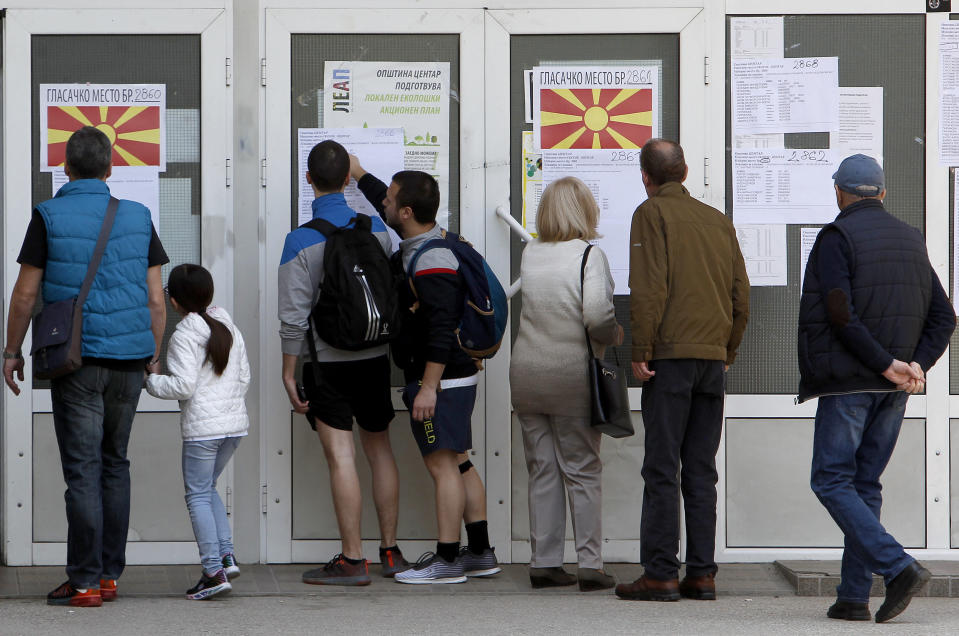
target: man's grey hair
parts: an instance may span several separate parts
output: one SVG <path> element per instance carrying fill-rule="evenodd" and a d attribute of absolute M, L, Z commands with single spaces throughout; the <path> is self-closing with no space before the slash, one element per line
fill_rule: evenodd
<path fill-rule="evenodd" d="M 101 179 L 106 175 L 110 168 L 112 157 L 111 143 L 106 134 L 92 126 L 84 126 L 72 134 L 66 144 L 66 164 L 69 168 L 72 177 L 78 179 Z"/>

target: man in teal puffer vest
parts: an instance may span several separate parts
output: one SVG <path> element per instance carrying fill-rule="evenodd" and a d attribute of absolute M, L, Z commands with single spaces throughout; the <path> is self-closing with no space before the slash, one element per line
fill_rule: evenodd
<path fill-rule="evenodd" d="M 137 202 L 122 200 L 119 205 L 107 245 L 83 309 L 81 369 L 51 381 L 52 410 L 65 482 L 68 529 L 67 546 L 67 581 L 48 595 L 50 605 L 97 606 L 116 597 L 116 580 L 124 569 L 130 506 L 130 484 L 127 445 L 143 381 L 145 365 L 154 361 L 164 332 L 166 316 L 160 267 L 169 261 L 153 227 L 149 210 Z M 105 181 L 111 175 L 111 145 L 108 136 L 94 127 L 83 127 L 67 141 L 65 170 L 70 180 L 53 198 L 36 206 L 18 259 L 21 269 L 12 293 L 3 358 L 4 380 L 16 396 L 21 392 L 13 374 L 22 382 L 24 365 L 21 348 L 40 289 L 45 304 L 77 296 L 98 238 L 111 194 Z"/>

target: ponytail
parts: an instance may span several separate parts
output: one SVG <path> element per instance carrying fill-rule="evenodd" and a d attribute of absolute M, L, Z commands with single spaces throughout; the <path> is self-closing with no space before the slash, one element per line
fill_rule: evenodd
<path fill-rule="evenodd" d="M 207 343 L 206 352 L 206 361 L 210 361 L 216 375 L 222 375 L 228 363 L 233 341 L 233 337 L 231 331 L 221 322 L 210 317 L 205 311 L 199 314 L 210 328 L 210 336 Z"/>
<path fill-rule="evenodd" d="M 210 361 L 216 375 L 222 375 L 228 363 L 233 341 L 233 335 L 229 328 L 221 322 L 209 316 L 206 311 L 212 300 L 214 288 L 211 274 L 203 266 L 192 264 L 181 264 L 172 269 L 168 278 L 168 290 L 170 295 L 185 311 L 199 314 L 210 329 L 210 336 L 207 342 L 205 362 Z"/>

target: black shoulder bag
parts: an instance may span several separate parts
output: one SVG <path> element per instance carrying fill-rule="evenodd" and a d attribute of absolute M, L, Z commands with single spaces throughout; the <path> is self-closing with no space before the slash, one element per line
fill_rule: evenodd
<path fill-rule="evenodd" d="M 52 379 L 74 372 L 82 366 L 82 331 L 83 307 L 96 274 L 108 241 L 119 203 L 117 199 L 111 196 L 96 245 L 84 279 L 77 296 L 46 305 L 42 309 L 33 319 L 32 343 L 33 373 L 37 379 Z"/>
<path fill-rule="evenodd" d="M 617 366 L 595 357 L 587 327 L 584 325 L 588 355 L 588 380 L 590 385 L 591 403 L 591 426 L 610 437 L 617 438 L 627 437 L 635 434 L 630 414 L 626 374 Z M 583 290 L 585 271 L 588 255 L 593 246 L 589 244 L 584 252 L 581 265 L 581 295 Z"/>

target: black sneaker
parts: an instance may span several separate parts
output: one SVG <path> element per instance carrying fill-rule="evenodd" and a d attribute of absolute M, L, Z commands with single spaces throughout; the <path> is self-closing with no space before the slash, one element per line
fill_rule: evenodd
<path fill-rule="evenodd" d="M 371 581 L 369 574 L 367 561 L 363 559 L 360 564 L 352 564 L 347 561 L 343 554 L 337 554 L 323 567 L 305 572 L 302 576 L 302 581 L 307 584 L 322 585 L 361 586 L 369 585 Z"/>
<path fill-rule="evenodd" d="M 379 553 L 380 559 L 382 566 L 382 576 L 386 578 L 391 578 L 398 573 L 406 570 L 413 566 L 405 559 L 399 548 L 392 548 L 386 549 L 380 548 Z"/>
<path fill-rule="evenodd" d="M 233 553 L 228 553 L 223 556 L 221 560 L 224 572 L 229 580 L 233 579 L 240 576 L 241 572 Z"/>
<path fill-rule="evenodd" d="M 867 621 L 872 619 L 869 609 L 868 603 L 858 603 L 838 600 L 827 610 L 827 617 L 834 619 L 853 621 Z"/>
<path fill-rule="evenodd" d="M 401 583 L 418 584 L 429 584 L 438 583 L 442 584 L 463 583 L 467 581 L 462 561 L 459 556 L 452 562 L 448 562 L 438 555 L 432 552 L 427 552 L 422 555 L 413 567 L 395 575 L 394 580 Z"/>
<path fill-rule="evenodd" d="M 875 616 L 875 622 L 880 623 L 890 620 L 904 611 L 909 604 L 913 596 L 918 594 L 931 578 L 931 573 L 917 562 L 913 561 L 887 585 L 885 599 Z"/>
<path fill-rule="evenodd" d="M 499 573 L 501 570 L 495 555 L 494 548 L 487 548 L 479 554 L 472 553 L 466 545 L 460 549 L 459 556 L 462 562 L 465 576 L 470 577 L 479 577 L 490 576 Z"/>
<path fill-rule="evenodd" d="M 203 600 L 211 598 L 215 595 L 228 592 L 232 590 L 232 586 L 228 580 L 222 568 L 210 577 L 203 572 L 198 583 L 186 592 L 186 598 L 192 600 Z"/>

